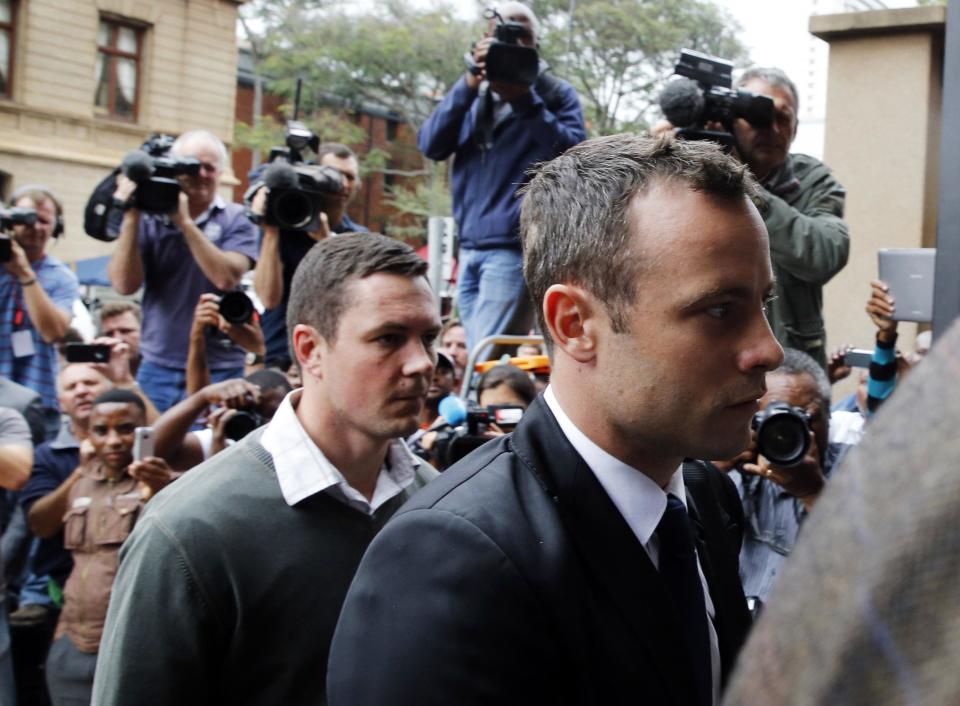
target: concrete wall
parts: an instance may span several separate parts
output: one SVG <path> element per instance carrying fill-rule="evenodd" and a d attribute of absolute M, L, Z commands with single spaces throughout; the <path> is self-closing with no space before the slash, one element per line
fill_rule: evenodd
<path fill-rule="evenodd" d="M 13 100 L 0 100 L 0 169 L 13 176 L 7 191 L 29 182 L 44 182 L 60 193 L 65 203 L 67 236 L 54 252 L 65 261 L 109 253 L 110 246 L 90 238 L 82 232 L 82 210 L 91 190 L 120 159 L 125 152 L 136 147 L 153 131 L 179 133 L 192 128 L 208 128 L 228 144 L 232 141 L 236 69 L 236 34 L 238 0 L 31 0 L 19 5 Z M 101 14 L 144 24 L 139 81 L 139 108 L 136 122 L 116 120 L 100 113 L 94 108 L 96 37 Z"/>
<path fill-rule="evenodd" d="M 877 277 L 877 249 L 887 247 L 931 247 L 935 245 L 942 72 L 943 35 L 945 7 L 925 7 L 894 10 L 811 17 L 810 31 L 830 44 L 824 160 L 848 190 L 846 217 L 851 229 L 850 263 L 825 288 L 825 315 L 830 347 L 848 343 L 872 349 L 875 329 L 864 311 L 869 292 L 869 281 Z M 917 329 L 915 324 L 901 324 L 899 348 L 911 351 Z"/>

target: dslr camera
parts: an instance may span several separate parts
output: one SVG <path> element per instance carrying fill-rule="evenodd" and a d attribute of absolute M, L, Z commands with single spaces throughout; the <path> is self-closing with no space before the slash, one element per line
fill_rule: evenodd
<path fill-rule="evenodd" d="M 675 66 L 675 74 L 679 77 L 667 83 L 660 95 L 658 101 L 666 119 L 678 128 L 678 136 L 688 139 L 706 139 L 716 141 L 728 149 L 737 146 L 732 133 L 734 120 L 740 117 L 759 129 L 773 124 L 774 104 L 771 97 L 732 88 L 733 62 L 684 48 Z M 706 123 L 717 122 L 723 125 L 725 131 L 706 130 Z"/>
<path fill-rule="evenodd" d="M 9 262 L 12 258 L 12 238 L 5 234 L 15 226 L 19 225 L 32 226 L 37 222 L 37 213 L 35 209 L 24 207 L 4 208 L 0 207 L 0 263 Z"/>
<path fill-rule="evenodd" d="M 809 416 L 805 410 L 782 401 L 773 401 L 763 410 L 756 413 L 752 421 L 752 427 L 756 432 L 757 448 L 759 453 L 768 459 L 772 465 L 786 468 L 798 465 L 806 455 L 810 447 L 810 435 Z"/>
<path fill-rule="evenodd" d="M 239 441 L 256 429 L 265 424 L 268 420 L 263 417 L 256 408 L 253 397 L 247 394 L 245 407 L 236 411 L 224 424 L 224 434 L 225 438 L 235 441 Z"/>
<path fill-rule="evenodd" d="M 521 44 L 521 39 L 531 40 L 532 36 L 528 27 L 518 22 L 505 20 L 494 8 L 484 13 L 484 18 L 488 20 L 496 19 L 497 23 L 494 28 L 494 41 L 489 47 L 485 62 L 486 77 L 488 81 L 528 86 L 532 86 L 536 82 L 539 72 L 539 56 L 536 48 Z M 470 73 L 480 76 L 481 70 L 474 61 L 472 49 L 464 55 L 464 61 Z"/>

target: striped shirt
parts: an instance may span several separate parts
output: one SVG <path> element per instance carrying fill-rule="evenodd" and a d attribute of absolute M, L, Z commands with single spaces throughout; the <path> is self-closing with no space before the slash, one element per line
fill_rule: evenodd
<path fill-rule="evenodd" d="M 58 409 L 55 381 L 58 370 L 58 360 L 56 346 L 45 342 L 31 320 L 26 305 L 23 289 L 15 276 L 0 267 L 0 375 L 32 389 L 41 395 L 44 408 Z M 46 255 L 41 259 L 31 264 L 37 279 L 37 284 L 28 286 L 41 286 L 56 306 L 71 313 L 74 301 L 79 297 L 79 285 L 76 275 L 65 265 L 51 255 Z M 21 329 L 30 331 L 34 351 L 31 356 L 14 357 L 12 335 Z"/>

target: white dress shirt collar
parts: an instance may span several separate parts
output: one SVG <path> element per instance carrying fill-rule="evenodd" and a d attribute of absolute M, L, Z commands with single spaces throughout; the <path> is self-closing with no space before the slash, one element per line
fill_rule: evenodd
<path fill-rule="evenodd" d="M 294 411 L 303 389 L 297 389 L 287 395 L 261 437 L 261 444 L 271 455 L 284 499 L 290 507 L 317 493 L 326 491 L 342 502 L 370 515 L 413 482 L 416 468 L 420 462 L 407 448 L 403 441 L 398 439 L 390 443 L 386 462 L 379 474 L 373 495 L 370 500 L 348 483 L 343 475 L 326 457 L 305 431 Z"/>
<path fill-rule="evenodd" d="M 668 493 L 675 495 L 686 505 L 686 497 L 682 472 L 680 468 L 672 475 L 665 490 L 660 488 L 649 476 L 617 459 L 600 447 L 582 432 L 564 412 L 552 389 L 549 385 L 544 393 L 544 400 L 570 443 L 592 471 L 639 541 L 646 547 L 649 543 L 666 508 Z"/>

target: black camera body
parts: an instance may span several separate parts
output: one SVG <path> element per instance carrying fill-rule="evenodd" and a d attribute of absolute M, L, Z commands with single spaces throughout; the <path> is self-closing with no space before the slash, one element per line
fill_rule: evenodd
<path fill-rule="evenodd" d="M 200 161 L 191 157 L 178 159 L 163 156 L 152 158 L 151 172 L 147 178 L 140 181 L 134 195 L 134 206 L 145 213 L 166 214 L 172 213 L 178 210 L 180 187 L 177 177 L 186 175 L 195 176 L 200 172 Z"/>
<path fill-rule="evenodd" d="M 763 410 L 756 413 L 752 421 L 752 428 L 756 431 L 757 447 L 759 453 L 768 459 L 772 465 L 786 468 L 798 465 L 806 455 L 810 447 L 810 435 L 809 416 L 805 410 L 782 401 L 773 401 Z"/>
<path fill-rule="evenodd" d="M 243 197 L 248 206 L 261 187 L 267 186 L 269 190 L 263 219 L 265 224 L 285 229 L 313 232 L 321 229 L 320 214 L 330 208 L 332 199 L 341 193 L 343 186 L 342 176 L 338 170 L 332 167 L 308 163 L 303 159 L 306 151 L 318 152 L 320 139 L 302 123 L 292 119 L 287 124 L 285 146 L 272 148 L 267 168 L 260 179 L 251 185 Z"/>
<path fill-rule="evenodd" d="M 441 469 L 447 468 L 490 440 L 485 434 L 494 422 L 504 431 L 510 432 L 520 420 L 524 411 L 522 407 L 511 405 L 494 405 L 483 407 L 471 404 L 466 413 L 466 417 L 462 425 L 448 427 L 439 432 L 433 447 L 433 454 Z"/>
<path fill-rule="evenodd" d="M 485 66 L 487 80 L 493 82 L 526 86 L 532 86 L 537 80 L 539 73 L 539 55 L 536 48 L 521 44 L 521 40 L 531 38 L 531 33 L 528 27 L 518 22 L 504 20 L 495 9 L 483 15 L 488 19 L 498 19 L 494 29 L 494 40 L 487 52 Z M 471 50 L 464 55 L 464 60 L 469 71 L 475 75 L 479 75 L 481 70 L 476 64 Z"/>
<path fill-rule="evenodd" d="M 37 213 L 35 209 L 26 207 L 14 207 L 9 209 L 0 207 L 0 233 L 4 233 L 18 225 L 31 226 L 35 224 L 37 220 Z M 0 235 L 0 263 L 5 263 L 11 261 L 13 255 L 12 246 L 12 238 L 6 235 Z"/>
<path fill-rule="evenodd" d="M 666 118 L 679 129 L 677 135 L 687 139 L 708 139 L 718 142 L 728 148 L 735 147 L 735 140 L 732 134 L 734 121 L 741 117 L 755 127 L 762 128 L 772 124 L 774 116 L 774 103 L 770 97 L 732 88 L 733 62 L 684 48 L 675 66 L 675 74 L 682 77 L 669 82 L 660 95 L 659 104 Z M 724 126 L 725 132 L 706 130 L 706 123 L 719 122 Z"/>
<path fill-rule="evenodd" d="M 224 423 L 224 434 L 225 438 L 235 441 L 239 441 L 247 435 L 267 422 L 256 410 L 250 409 L 240 409 Z"/>

